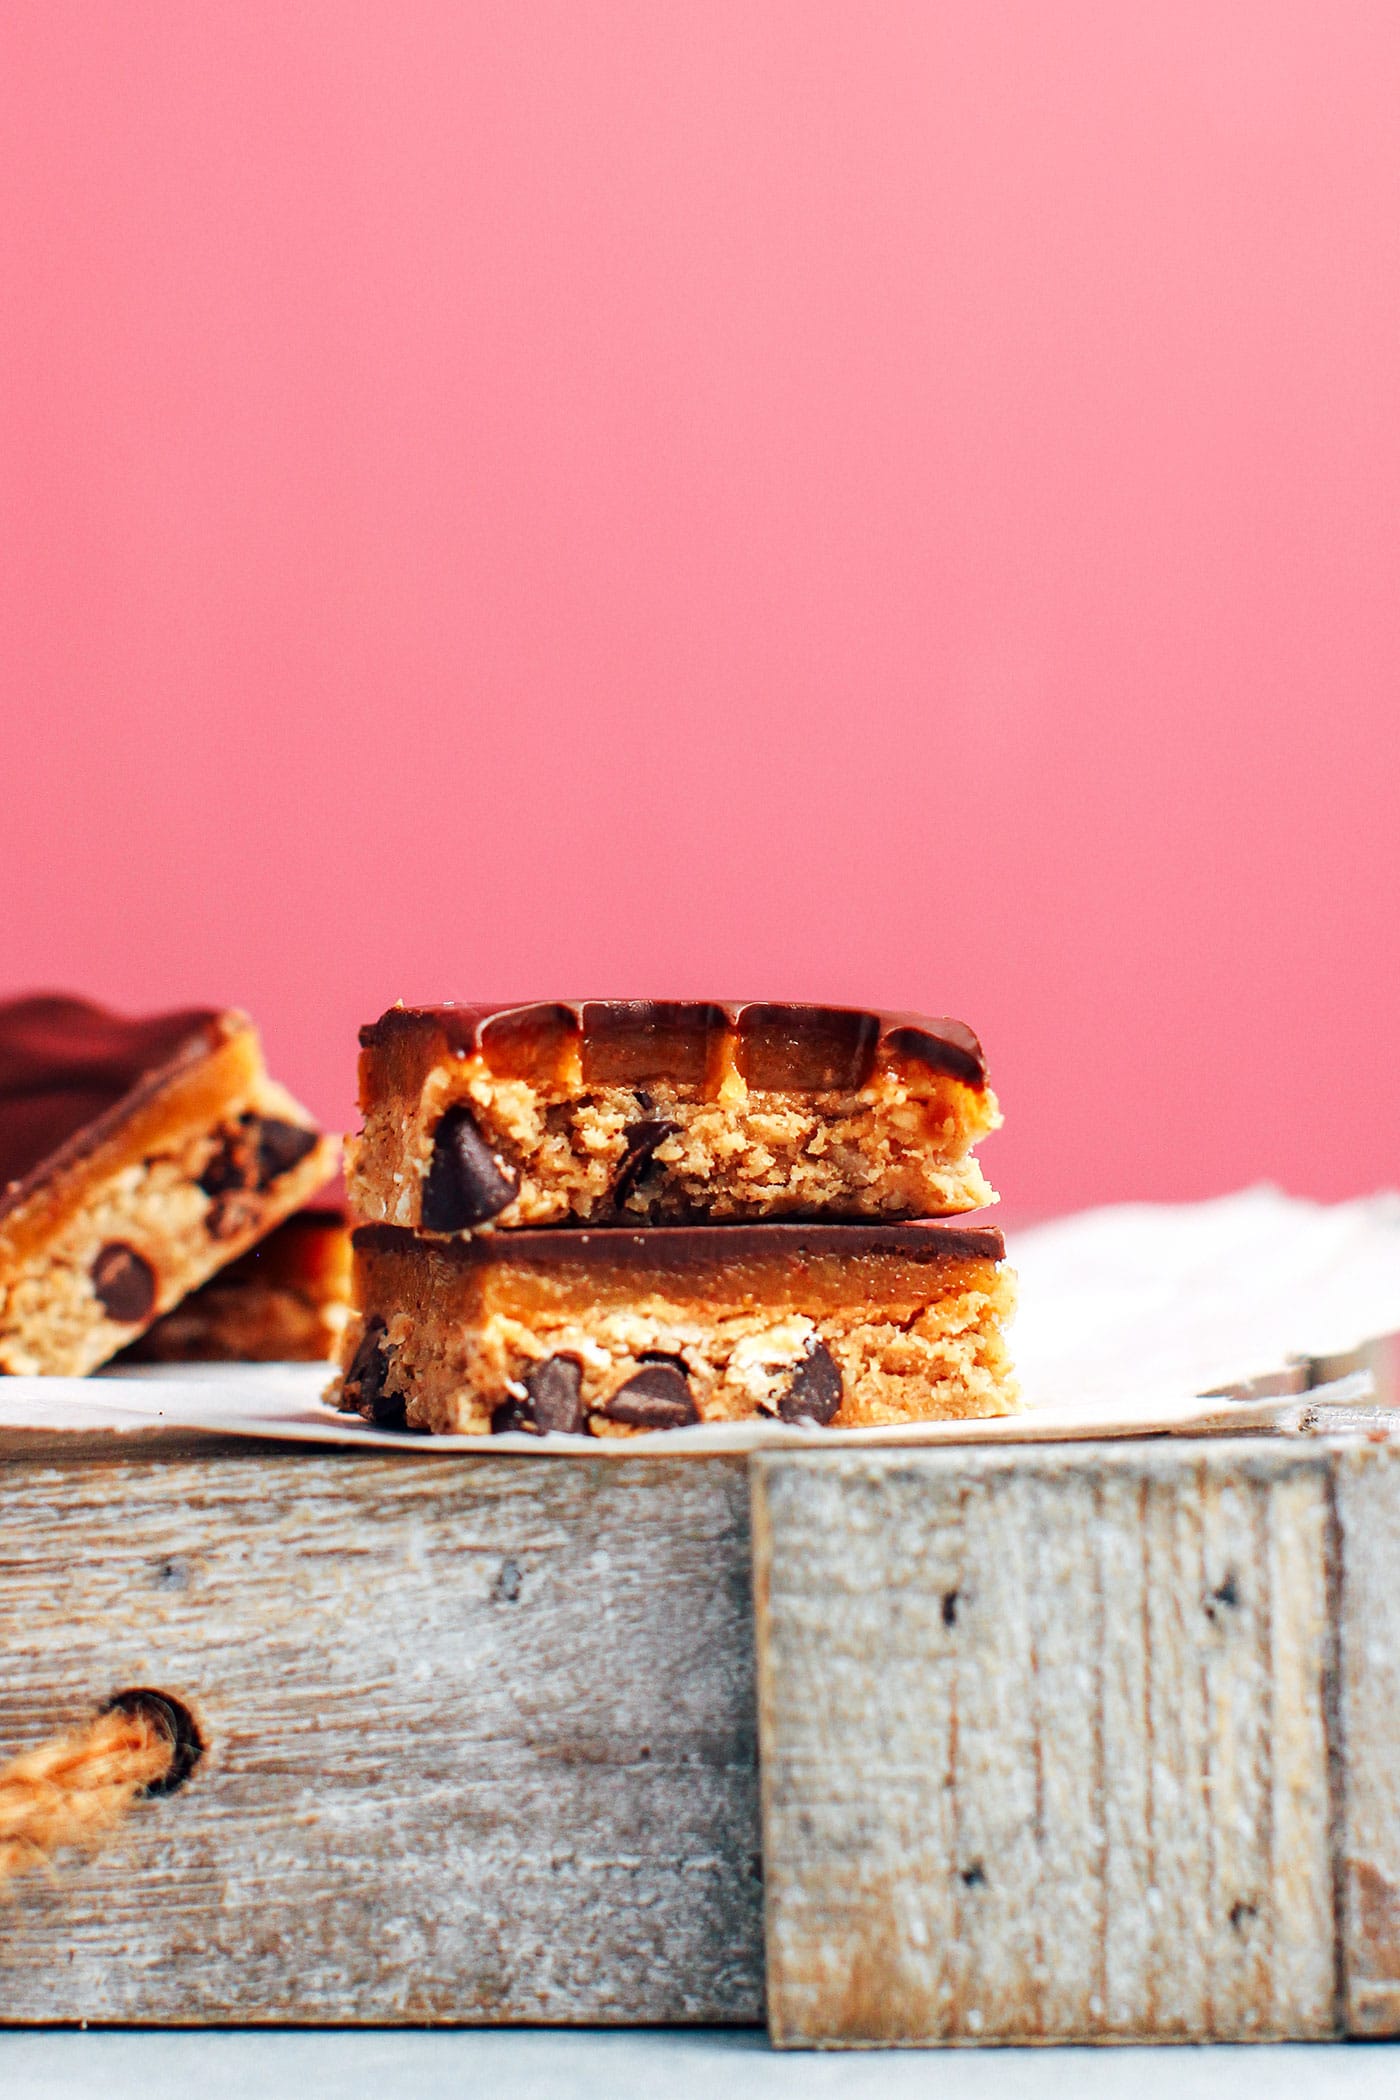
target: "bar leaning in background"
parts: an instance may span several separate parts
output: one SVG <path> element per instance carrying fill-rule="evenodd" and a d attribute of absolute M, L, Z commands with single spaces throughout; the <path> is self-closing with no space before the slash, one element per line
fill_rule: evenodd
<path fill-rule="evenodd" d="M 0 1004 L 0 1372 L 82 1375 L 102 1364 L 301 1205 L 335 1173 L 340 1147 L 266 1071 L 257 1030 L 238 1010 L 195 1009 L 132 1020 L 68 995 L 41 994 Z"/>
<path fill-rule="evenodd" d="M 364 1133 L 349 1146 L 348 1191 L 357 1218 L 433 1233 L 585 1223 L 628 1226 L 782 1218 L 907 1219 L 964 1213 L 995 1201 L 972 1150 L 1001 1120 L 978 1039 L 961 1022 L 918 1015 L 795 1004 L 594 1000 L 499 1007 L 483 1005 L 396 1007 L 361 1032 L 360 1088 Z"/>
<path fill-rule="evenodd" d="M 761 1416 L 840 1427 L 1006 1414 L 1018 1405 L 1002 1330 L 1014 1291 L 999 1230 L 984 1225 L 819 1223 L 681 1227 L 637 1231 L 565 1229 L 433 1239 L 393 1227 L 364 1227 L 354 1234 L 354 1316 L 344 1344 L 340 1406 L 386 1428 L 472 1434 L 518 1430 L 618 1436 Z"/>
<path fill-rule="evenodd" d="M 325 1361 L 333 1357 L 349 1316 L 351 1256 L 349 1230 L 342 1215 L 335 1210 L 307 1209 L 293 1215 L 161 1317 L 119 1357 L 118 1362 L 157 1363 Z"/>

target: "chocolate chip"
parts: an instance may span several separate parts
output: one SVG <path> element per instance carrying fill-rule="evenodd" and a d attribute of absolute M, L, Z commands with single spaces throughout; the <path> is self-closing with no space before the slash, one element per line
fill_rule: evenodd
<path fill-rule="evenodd" d="M 255 1142 L 256 1186 L 261 1189 L 290 1172 L 314 1151 L 318 1143 L 318 1132 L 283 1120 L 269 1118 L 253 1118 L 252 1133 Z"/>
<path fill-rule="evenodd" d="M 491 1423 L 493 1435 L 521 1431 L 537 1434 L 554 1433 L 578 1434 L 583 1432 L 584 1420 L 581 1402 L 581 1366 L 576 1358 L 559 1355 L 536 1365 L 524 1379 L 525 1397 L 512 1396 L 493 1411 Z"/>
<path fill-rule="evenodd" d="M 677 1429 L 699 1421 L 699 1417 L 685 1373 L 672 1361 L 653 1360 L 620 1387 L 597 1412 L 606 1419 L 645 1429 L 658 1430 Z"/>
<path fill-rule="evenodd" d="M 207 1195 L 214 1196 L 248 1187 L 253 1179 L 254 1169 L 252 1150 L 246 1128 L 241 1126 L 221 1133 L 218 1144 L 198 1178 L 198 1185 Z"/>
<path fill-rule="evenodd" d="M 211 1238 L 220 1241 L 237 1237 L 256 1228 L 261 1219 L 262 1207 L 257 1198 L 239 1190 L 215 1197 L 205 1217 L 205 1228 Z"/>
<path fill-rule="evenodd" d="M 408 1431 L 406 1396 L 401 1393 L 391 1395 L 381 1393 L 376 1398 L 367 1418 L 379 1429 L 400 1432 Z"/>
<path fill-rule="evenodd" d="M 375 1315 L 367 1321 L 343 1382 L 345 1393 L 359 1404 L 371 1405 L 381 1385 L 386 1367 L 382 1345 L 387 1323 Z"/>
<path fill-rule="evenodd" d="M 156 1274 L 150 1263 L 132 1247 L 120 1242 L 111 1242 L 102 1247 L 91 1265 L 90 1275 L 95 1294 L 110 1318 L 116 1321 L 134 1324 L 146 1319 L 154 1307 L 157 1290 Z"/>
<path fill-rule="evenodd" d="M 612 1198 L 615 1207 L 621 1210 L 650 1165 L 656 1148 L 681 1128 L 677 1123 L 663 1119 L 647 1119 L 631 1125 L 626 1132 L 624 1154 L 613 1183 Z"/>
<path fill-rule="evenodd" d="M 790 1422 L 808 1420 L 823 1426 L 831 1421 L 842 1405 L 843 1385 L 840 1371 L 829 1351 L 820 1341 L 813 1340 L 809 1345 L 807 1353 L 797 1366 L 787 1390 L 778 1403 L 778 1418 Z"/>
<path fill-rule="evenodd" d="M 261 1118 L 249 1112 L 242 1115 L 237 1125 L 220 1133 L 219 1141 L 198 1179 L 198 1185 L 211 1196 L 252 1188 L 263 1189 L 295 1168 L 316 1149 L 318 1132 L 278 1118 Z"/>
<path fill-rule="evenodd" d="M 581 1399 L 581 1366 L 577 1359 L 567 1356 L 555 1356 L 536 1366 L 524 1380 L 534 1421 L 542 1432 L 579 1434 L 584 1426 Z"/>
<path fill-rule="evenodd" d="M 636 1360 L 643 1365 L 671 1365 L 683 1379 L 688 1379 L 689 1368 L 683 1355 L 676 1352 L 653 1350 L 651 1351 L 638 1351 Z"/>
<path fill-rule="evenodd" d="M 406 1429 L 406 1397 L 400 1393 L 389 1395 L 383 1390 L 392 1358 L 385 1336 L 386 1323 L 376 1316 L 369 1320 L 344 1379 L 344 1393 L 358 1413 L 379 1428 L 397 1430 Z"/>
<path fill-rule="evenodd" d="M 448 1110 L 437 1127 L 432 1160 L 422 1193 L 421 1223 L 428 1231 L 453 1232 L 486 1222 L 509 1206 L 518 1192 L 518 1184 L 488 1144 L 467 1107 L 458 1106 Z"/>

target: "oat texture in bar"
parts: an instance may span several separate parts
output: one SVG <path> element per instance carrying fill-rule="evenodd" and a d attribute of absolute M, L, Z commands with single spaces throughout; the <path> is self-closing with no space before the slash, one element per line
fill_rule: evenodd
<path fill-rule="evenodd" d="M 80 1375 L 100 1365 L 306 1201 L 335 1172 L 339 1147 L 266 1072 L 256 1029 L 235 1011 L 193 1010 L 132 1021 L 77 998 L 41 994 L 0 1005 L 0 1371 Z"/>
<path fill-rule="evenodd" d="M 577 1223 L 631 1226 L 785 1218 L 908 1219 L 956 1214 L 996 1201 L 972 1150 L 1001 1121 L 977 1038 L 959 1022 L 914 1015 L 803 1005 L 597 1000 L 500 1008 L 473 1006 L 395 1007 L 361 1033 L 360 1087 L 364 1134 L 350 1145 L 349 1192 L 358 1218 L 439 1234 Z"/>
<path fill-rule="evenodd" d="M 326 1361 L 334 1356 L 349 1316 L 350 1231 L 338 1211 L 308 1210 L 297 1213 L 164 1315 L 121 1355 L 119 1361 L 172 1363 Z"/>
<path fill-rule="evenodd" d="M 619 1436 L 762 1416 L 842 1427 L 1006 1414 L 1017 1406 L 1003 1335 L 1013 1290 L 1000 1233 L 992 1227 L 932 1224 L 700 1226 L 603 1232 L 575 1228 L 433 1240 L 381 1225 L 355 1232 L 355 1313 L 345 1338 L 339 1404 L 383 1427 L 469 1435 L 515 1430 Z"/>

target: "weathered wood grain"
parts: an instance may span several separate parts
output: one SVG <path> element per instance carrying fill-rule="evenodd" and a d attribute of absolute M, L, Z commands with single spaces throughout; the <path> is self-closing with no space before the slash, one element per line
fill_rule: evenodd
<path fill-rule="evenodd" d="M 11 2021 L 262 2022 L 752 2022 L 762 2017 L 761 1900 L 755 1758 L 747 1485 L 743 1462 L 385 1459 L 234 1444 L 98 1458 L 16 1439 L 0 1463 L 0 1757 L 48 1737 L 122 1686 L 151 1685 L 183 1698 L 208 1732 L 209 1755 L 181 1793 L 136 1810 L 120 1837 L 94 1861 L 65 1857 L 54 1879 L 24 1881 L 0 1913 L 0 2017 Z"/>
<path fill-rule="evenodd" d="M 198 1713 L 212 1747 L 188 1788 L 138 1812 L 107 1852 L 20 1887 L 0 1912 L 0 2019 L 137 2021 L 754 2021 L 763 2007 L 747 1488 L 743 1462 L 384 1458 L 161 1438 L 8 1439 L 0 1449 L 0 1757 L 47 1737 L 131 1683 L 171 1691 Z M 786 2043 L 1306 2036 L 1400 2031 L 1400 1462 L 1386 1447 L 1257 1441 L 766 1455 L 753 1464 L 772 2029 Z"/>
<path fill-rule="evenodd" d="M 1337 1453 L 1336 1480 L 1340 1551 L 1339 1646 L 1341 1677 L 1335 1753 L 1340 1772 L 1339 1884 L 1347 2029 L 1357 2035 L 1400 2035 L 1400 1476 L 1400 1460 L 1391 1448 L 1360 1443 Z"/>
<path fill-rule="evenodd" d="M 792 2044 L 1307 2037 L 1336 2033 L 1342 2022 L 1333 1839 L 1349 1816 L 1357 1861 L 1400 1889 L 1400 1821 L 1394 1769 L 1348 1788 L 1335 1728 L 1341 1631 L 1333 1457 L 1325 1447 L 1263 1440 L 821 1456 L 770 1454 L 754 1461 L 760 1724 L 763 1760 L 769 2022 L 776 2041 Z M 1396 1461 L 1387 1454 L 1348 1478 L 1350 1524 L 1370 1525 L 1369 1496 L 1396 1501 Z M 1352 1997 L 1400 1979 L 1394 1941 L 1381 1933 Z M 1356 1750 L 1376 1718 L 1360 1708 L 1400 1687 L 1351 1678 Z M 1393 1545 L 1377 1545 L 1372 1582 L 1400 1572 Z M 1356 1871 L 1350 1899 L 1360 1913 L 1382 1886 Z"/>

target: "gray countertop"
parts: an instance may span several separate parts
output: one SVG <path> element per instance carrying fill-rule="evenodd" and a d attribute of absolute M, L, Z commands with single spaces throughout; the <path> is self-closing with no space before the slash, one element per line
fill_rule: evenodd
<path fill-rule="evenodd" d="M 1182 2100 L 1255 2100 L 1255 2096 L 1307 2095 L 1309 2100 L 1374 2100 L 1400 2092 L 1400 2048 L 1389 2044 L 1309 2045 L 1204 2048 L 992 2050 L 775 2054 L 759 2033 L 704 2031 L 459 2030 L 455 2031 L 0 2031 L 0 2094 L 9 2100 L 145 2100 L 166 2091 L 204 2100 L 388 2100 L 588 2100 L 734 2100 L 824 2100 L 907 2100 L 925 2094 L 948 2100 Z"/>

